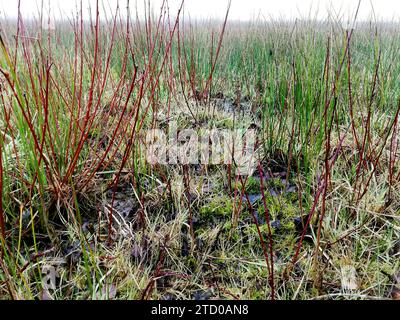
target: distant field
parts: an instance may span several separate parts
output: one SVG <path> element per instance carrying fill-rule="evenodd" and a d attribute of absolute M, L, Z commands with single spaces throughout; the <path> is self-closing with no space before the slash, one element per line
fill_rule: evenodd
<path fill-rule="evenodd" d="M 77 16 L 49 26 L 46 21 L 2 20 L 0 51 L 0 229 L 1 233 L 0 298 L 9 299 L 399 299 L 400 171 L 399 128 L 400 94 L 400 24 L 354 23 L 345 29 L 340 21 L 253 22 L 191 21 L 180 13 L 148 13 L 139 23 L 136 18 L 122 19 L 119 12 L 110 12 L 107 20 L 87 22 L 78 8 Z M 205 134 L 211 131 L 237 134 L 233 143 L 221 142 L 228 150 L 228 160 L 202 161 L 199 152 L 182 132 Z M 150 129 L 168 133 L 174 128 L 179 140 L 165 146 L 165 161 L 149 162 Z M 239 173 L 235 152 L 242 154 L 249 142 L 238 141 L 251 131 L 256 137 L 251 149 L 253 172 Z M 174 146 L 195 157 L 193 161 L 171 160 Z M 202 146 L 207 148 L 217 143 L 207 135 Z"/>

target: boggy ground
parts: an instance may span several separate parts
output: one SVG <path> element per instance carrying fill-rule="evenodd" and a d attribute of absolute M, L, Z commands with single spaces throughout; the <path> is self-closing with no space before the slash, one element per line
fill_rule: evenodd
<path fill-rule="evenodd" d="M 1 252 L 0 261 L 0 298 L 33 299 L 399 299 L 399 264 L 400 156 L 398 122 L 400 112 L 399 85 L 399 24 L 358 23 L 346 31 L 339 21 L 297 21 L 293 23 L 256 21 L 241 25 L 211 21 L 193 25 L 179 20 L 171 20 L 167 10 L 161 10 L 160 16 L 145 14 L 145 21 L 119 20 L 118 11 L 105 23 L 85 23 L 78 17 L 58 24 L 55 30 L 43 30 L 41 21 L 2 21 L 0 48 L 0 209 Z M 234 165 L 181 165 L 149 164 L 145 155 L 147 129 L 168 127 L 174 122 L 182 129 L 254 129 L 257 133 L 256 171 L 250 176 L 237 176 Z"/>
<path fill-rule="evenodd" d="M 307 222 L 314 198 L 315 187 L 311 187 L 311 193 L 305 192 L 306 185 L 299 159 L 290 158 L 283 150 L 277 150 L 272 154 L 258 153 L 261 172 L 257 169 L 250 177 L 231 176 L 230 182 L 227 165 L 156 165 L 139 176 L 138 180 L 144 189 L 139 197 L 129 172 L 123 172 L 118 187 L 106 187 L 108 179 L 100 175 L 90 192 L 79 198 L 79 214 L 77 219 L 57 210 L 56 218 L 50 224 L 51 235 L 45 235 L 43 230 L 38 231 L 35 239 L 39 254 L 27 256 L 26 264 L 20 271 L 29 291 L 19 291 L 14 285 L 7 291 L 3 284 L 3 294 L 11 293 L 17 297 L 24 297 L 27 293 L 39 299 L 74 298 L 113 299 L 264 299 L 273 297 L 277 299 L 341 298 L 392 298 L 398 295 L 396 272 L 399 262 L 398 224 L 394 212 L 399 209 L 398 198 L 389 205 L 372 198 L 364 203 L 364 214 L 353 220 L 344 206 L 351 193 L 341 175 L 337 175 L 332 181 L 330 204 L 334 209 L 325 217 L 320 246 L 321 254 L 316 258 L 315 248 L 318 219 L 314 216 Z M 169 121 L 177 121 L 185 128 L 211 127 L 224 129 L 238 127 L 245 128 L 261 126 L 259 114 L 251 112 L 251 98 L 243 99 L 239 105 L 232 99 L 218 97 L 205 106 L 194 99 L 191 103 L 199 108 L 198 117 L 203 123 L 195 122 L 187 109 L 183 106 L 167 120 L 161 119 L 156 127 L 166 127 Z M 345 290 L 342 285 L 343 269 L 349 266 L 354 267 L 356 287 Z M 39 289 L 38 283 L 43 281 L 43 271 L 50 267 L 57 271 L 56 285 Z M 271 240 L 274 274 L 273 278 L 269 273 L 258 230 L 267 246 Z M 22 238 L 25 247 L 33 241 L 29 228 L 30 212 L 24 212 L 26 223 L 21 226 L 27 233 Z M 339 158 L 341 167 L 347 166 L 344 152 Z M 301 242 L 301 250 L 293 265 L 293 258 Z M 112 214 L 112 225 L 110 230 L 109 220 Z"/>

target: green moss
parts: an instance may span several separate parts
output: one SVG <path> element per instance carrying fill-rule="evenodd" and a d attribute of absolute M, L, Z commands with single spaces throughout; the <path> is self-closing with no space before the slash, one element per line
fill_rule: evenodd
<path fill-rule="evenodd" d="M 191 255 L 186 258 L 186 265 L 189 269 L 194 270 L 197 268 L 198 264 L 198 260 L 193 256 Z"/>
<path fill-rule="evenodd" d="M 291 192 L 286 194 L 286 199 L 292 203 L 294 203 L 298 201 L 298 194 L 295 192 Z"/>
<path fill-rule="evenodd" d="M 288 219 L 284 219 L 282 220 L 281 221 L 281 229 L 287 233 L 290 232 L 294 232 L 295 230 L 295 225 L 293 221 L 294 220 Z"/>
<path fill-rule="evenodd" d="M 258 238 L 258 233 L 257 226 L 254 224 L 245 229 L 244 233 L 249 236 L 256 237 Z M 259 225 L 259 227 L 260 231 L 264 238 L 268 233 L 268 226 L 265 224 L 261 225 Z M 273 228 L 271 228 L 272 233 L 273 232 Z"/>
<path fill-rule="evenodd" d="M 268 210 L 272 219 L 283 218 L 292 218 L 300 216 L 300 209 L 297 203 L 297 197 L 294 202 L 291 197 L 286 197 L 286 195 L 273 196 L 265 192 L 265 199 Z M 264 217 L 265 211 L 264 206 L 263 205 L 258 208 L 258 213 Z"/>
<path fill-rule="evenodd" d="M 206 228 L 196 228 L 194 232 L 195 232 L 195 236 L 197 237 L 201 237 L 204 233 L 206 233 L 208 229 Z"/>
<path fill-rule="evenodd" d="M 226 221 L 223 226 L 223 231 L 230 231 L 232 228 L 232 222 L 230 221 Z"/>
<path fill-rule="evenodd" d="M 224 233 L 225 232 L 231 241 L 236 242 L 240 241 L 241 237 L 239 230 L 237 228 L 233 228 L 233 225 L 231 220 L 224 222 L 222 229 Z"/>
<path fill-rule="evenodd" d="M 214 197 L 211 201 L 200 208 L 199 212 L 202 219 L 208 219 L 211 217 L 230 217 L 232 213 L 233 208 L 233 204 L 231 199 L 229 197 L 225 196 L 216 196 L 218 197 Z"/>
<path fill-rule="evenodd" d="M 277 199 L 273 199 L 275 198 L 268 194 L 265 194 L 265 200 L 268 210 L 271 219 L 276 219 L 280 213 L 281 211 L 281 205 Z M 258 207 L 257 212 L 259 216 L 265 217 L 265 210 L 264 205 L 262 205 Z"/>
<path fill-rule="evenodd" d="M 225 118 L 219 121 L 218 122 L 218 127 L 223 128 L 229 129 L 233 129 L 234 127 L 234 122 L 232 118 Z"/>
<path fill-rule="evenodd" d="M 298 217 L 300 214 L 300 209 L 289 201 L 285 201 L 282 206 L 282 217 L 285 218 L 291 218 Z"/>
<path fill-rule="evenodd" d="M 251 176 L 249 176 L 244 186 L 244 189 L 247 194 L 256 194 L 260 193 L 261 189 L 261 184 L 259 179 Z M 235 188 L 238 190 L 242 191 L 243 189 L 243 187 L 241 181 L 238 181 L 234 183 Z"/>
<path fill-rule="evenodd" d="M 281 180 L 283 179 L 278 178 L 274 178 L 269 180 L 268 181 L 268 186 L 273 189 L 276 190 L 281 190 L 285 188 L 285 183 Z"/>

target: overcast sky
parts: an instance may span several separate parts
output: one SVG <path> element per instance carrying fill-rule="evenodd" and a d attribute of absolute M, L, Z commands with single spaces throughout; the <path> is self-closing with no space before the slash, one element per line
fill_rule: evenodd
<path fill-rule="evenodd" d="M 289 19 L 315 17 L 319 19 L 325 19 L 329 12 L 335 16 L 340 16 L 343 20 L 352 19 L 359 0 L 232 0 L 232 4 L 229 18 L 233 20 L 249 20 L 260 15 L 268 20 L 270 17 L 277 18 L 284 18 Z M 400 20 L 400 0 L 361 0 L 361 5 L 358 17 L 359 20 L 370 20 L 372 16 L 372 7 L 378 20 Z M 192 18 L 223 18 L 228 4 L 228 0 L 185 0 L 185 11 L 187 16 L 189 13 Z M 43 0 L 46 6 L 50 2 L 52 9 L 51 16 L 58 18 L 61 16 L 71 15 L 75 8 L 76 0 Z M 5 16 L 13 18 L 17 17 L 17 12 L 18 0 L 0 0 L 1 17 Z M 24 17 L 37 15 L 41 0 L 21 0 L 21 12 Z M 169 0 L 170 11 L 174 13 L 182 0 Z M 132 9 L 137 4 L 140 13 L 143 7 L 143 2 L 148 0 L 130 0 Z M 115 8 L 118 0 L 99 0 L 105 2 L 106 7 Z M 157 13 L 163 0 L 151 0 L 151 4 Z M 96 0 L 82 0 L 84 7 L 95 6 Z M 119 0 L 120 5 L 123 9 L 126 5 L 126 0 Z"/>

